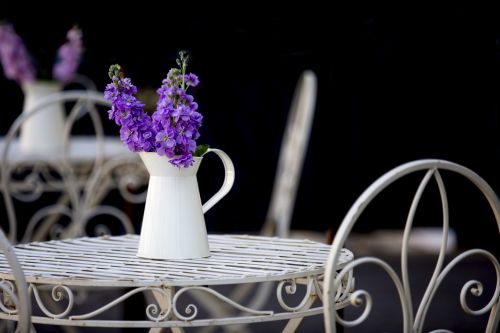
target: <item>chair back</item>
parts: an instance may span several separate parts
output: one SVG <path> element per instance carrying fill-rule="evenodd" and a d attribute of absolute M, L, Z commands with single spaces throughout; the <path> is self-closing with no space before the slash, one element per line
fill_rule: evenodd
<path fill-rule="evenodd" d="M 263 234 L 275 234 L 281 237 L 288 237 L 290 225 L 298 187 L 300 180 L 303 165 L 309 141 L 311 129 L 315 111 L 317 90 L 317 79 L 315 73 L 310 70 L 306 70 L 301 75 L 297 83 L 288 117 L 282 143 L 270 202 L 263 230 Z"/>
<path fill-rule="evenodd" d="M 496 274 L 495 288 L 491 297 L 483 307 L 477 310 L 470 307 L 466 298 L 468 291 L 474 296 L 482 295 L 483 283 L 475 280 L 470 280 L 461 288 L 460 301 L 463 310 L 468 314 L 478 316 L 489 312 L 488 322 L 483 329 L 487 332 L 498 332 L 499 313 L 500 277 L 500 266 L 496 255 L 483 249 L 469 249 L 459 254 L 446 264 L 445 259 L 449 229 L 449 211 L 448 198 L 443 175 L 448 172 L 459 174 L 474 184 L 482 193 L 492 211 L 492 215 L 500 232 L 500 203 L 496 194 L 487 182 L 473 171 L 461 165 L 444 160 L 426 159 L 403 164 L 387 172 L 370 185 L 359 197 L 351 207 L 337 231 L 333 242 L 326 269 L 323 298 L 325 309 L 324 316 L 326 332 L 336 332 L 336 322 L 346 326 L 358 325 L 366 319 L 372 307 L 372 299 L 369 293 L 363 290 L 357 290 L 352 293 L 350 301 L 354 305 L 364 304 L 365 308 L 360 316 L 352 321 L 343 320 L 336 312 L 334 308 L 334 299 L 335 293 L 344 276 L 360 265 L 365 264 L 377 265 L 388 274 L 395 286 L 401 303 L 403 319 L 403 332 L 422 332 L 429 308 L 437 291 L 454 267 L 465 259 L 474 256 L 484 257 L 492 266 Z M 352 229 L 368 206 L 391 185 L 402 178 L 411 174 L 424 174 L 417 188 L 410 205 L 402 237 L 401 256 L 401 277 L 385 260 L 372 256 L 357 258 L 339 272 L 335 271 L 341 252 Z M 437 190 L 441 203 L 440 208 L 442 212 L 442 235 L 440 248 L 436 264 L 429 282 L 415 312 L 413 308 L 408 262 L 409 240 L 417 210 L 423 194 L 433 178 L 436 183 Z M 481 221 L 475 221 L 475 228 L 481 228 Z"/>

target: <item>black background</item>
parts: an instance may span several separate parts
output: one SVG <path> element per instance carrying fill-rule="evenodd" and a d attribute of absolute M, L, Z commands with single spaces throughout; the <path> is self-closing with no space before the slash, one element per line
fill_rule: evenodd
<path fill-rule="evenodd" d="M 384 172 L 406 161 L 422 158 L 441 158 L 460 163 L 476 171 L 498 191 L 500 183 L 499 114 L 498 96 L 499 30 L 484 11 L 471 6 L 455 4 L 441 7 L 419 5 L 391 6 L 341 6 L 333 4 L 315 5 L 311 2 L 295 8 L 289 4 L 281 8 L 241 5 L 202 8 L 193 3 L 165 3 L 166 9 L 144 2 L 129 7 L 106 5 L 84 10 L 84 4 L 65 4 L 62 16 L 47 6 L 15 8 L 11 3 L 1 10 L 0 17 L 11 21 L 41 66 L 50 66 L 56 49 L 64 40 L 66 31 L 76 22 L 82 27 L 86 51 L 79 72 L 93 79 L 101 91 L 105 88 L 109 64 L 120 63 L 139 88 L 157 88 L 181 49 L 188 49 L 192 55 L 190 70 L 200 77 L 201 83 L 193 93 L 205 118 L 199 141 L 224 150 L 232 157 L 237 173 L 236 183 L 231 193 L 206 215 L 208 230 L 214 232 L 257 231 L 263 223 L 269 200 L 283 130 L 295 83 L 303 69 L 312 69 L 318 76 L 318 97 L 314 125 L 296 205 L 293 227 L 322 230 L 337 227 L 352 203 L 367 186 Z M 2 97 L 1 129 L 4 134 L 22 108 L 23 95 L 18 85 L 0 74 L 0 93 Z M 200 172 L 199 179 L 204 199 L 216 189 L 220 180 L 210 175 L 222 173 L 214 157 Z M 395 226 L 389 219 L 367 226 L 365 230 Z M 109 135 L 119 132 L 111 122 L 105 121 Z M 465 215 L 462 224 L 474 222 L 476 215 Z"/>

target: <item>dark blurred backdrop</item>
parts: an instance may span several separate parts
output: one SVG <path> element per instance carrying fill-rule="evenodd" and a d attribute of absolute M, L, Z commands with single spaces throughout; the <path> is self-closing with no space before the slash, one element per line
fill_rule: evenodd
<path fill-rule="evenodd" d="M 319 88 L 315 120 L 293 221 L 293 227 L 321 230 L 336 228 L 352 203 L 367 186 L 384 172 L 401 163 L 418 158 L 440 158 L 458 162 L 478 172 L 499 192 L 500 188 L 500 121 L 498 92 L 499 64 L 499 29 L 472 6 L 455 4 L 440 8 L 422 5 L 391 7 L 354 5 L 350 6 L 306 4 L 295 8 L 289 3 L 286 11 L 265 6 L 253 7 L 240 4 L 207 9 L 188 2 L 176 4 L 166 3 L 167 9 L 141 2 L 131 7 L 104 5 L 85 10 L 83 3 L 65 5 L 60 15 L 46 4 L 14 9 L 14 4 L 3 4 L 0 18 L 11 21 L 36 59 L 52 59 L 53 53 L 64 40 L 66 31 L 76 22 L 83 29 L 86 51 L 79 72 L 93 79 L 101 91 L 105 88 L 109 64 L 120 63 L 139 88 L 157 88 L 181 49 L 188 49 L 192 55 L 190 70 L 200 76 L 201 84 L 193 93 L 205 118 L 199 142 L 223 149 L 233 158 L 237 173 L 236 183 L 229 195 L 206 215 L 209 232 L 257 231 L 263 223 L 269 200 L 284 126 L 295 83 L 302 70 L 311 69 L 317 73 Z M 10 124 L 21 111 L 23 96 L 19 86 L 0 74 L 0 93 L 2 97 L 1 133 L 5 134 Z M 213 157 L 200 171 L 199 180 L 205 198 L 219 186 L 221 168 Z M 365 229 L 394 226 L 389 218 Z M 118 129 L 110 122 L 106 122 L 108 135 L 118 133 Z M 461 223 L 472 223 L 476 216 L 466 214 Z"/>

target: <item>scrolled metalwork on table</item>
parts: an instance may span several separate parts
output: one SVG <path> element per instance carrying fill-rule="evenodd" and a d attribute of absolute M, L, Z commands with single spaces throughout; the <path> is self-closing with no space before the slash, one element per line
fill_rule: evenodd
<path fill-rule="evenodd" d="M 286 293 L 295 293 L 298 285 L 303 284 L 292 279 L 288 279 L 278 283 L 277 290 L 278 299 L 284 311 L 280 312 L 269 310 L 258 310 L 249 308 L 233 301 L 214 289 L 201 286 L 188 286 L 177 289 L 170 287 L 139 287 L 126 291 L 118 297 L 103 304 L 90 304 L 94 309 L 84 313 L 79 313 L 75 301 L 75 293 L 70 287 L 63 285 L 48 285 L 29 283 L 29 292 L 34 298 L 34 303 L 44 316 L 38 315 L 32 315 L 32 323 L 45 323 L 49 322 L 71 326 L 87 326 L 91 321 L 91 326 L 98 327 L 130 327 L 132 321 L 125 321 L 121 323 L 111 319 L 94 319 L 98 316 L 101 316 L 113 307 L 123 302 L 136 294 L 149 292 L 158 295 L 165 301 L 166 307 L 156 303 L 147 304 L 144 311 L 145 316 L 144 320 L 133 321 L 132 326 L 139 327 L 204 326 L 208 320 L 214 325 L 222 325 L 234 323 L 248 323 L 272 320 L 275 316 L 283 319 L 320 314 L 322 310 L 321 306 L 310 308 L 304 306 L 305 302 L 309 297 L 319 295 L 320 290 L 317 289 L 321 283 L 314 277 L 308 277 L 306 284 L 307 289 L 304 297 L 298 306 L 292 307 L 286 304 L 281 295 L 284 287 Z M 190 302 L 180 311 L 179 299 L 185 294 L 191 292 L 202 292 L 212 296 L 219 301 L 240 311 L 244 315 L 215 318 L 198 318 L 198 306 Z M 52 300 L 56 302 L 65 302 L 62 310 L 57 313 L 51 312 L 48 308 L 45 298 L 41 297 L 40 290 L 49 287 Z M 17 310 L 4 304 L 0 296 L 0 318 L 11 317 L 17 315 Z M 12 291 L 14 287 L 11 281 L 5 280 L 0 283 L 0 290 L 15 297 Z M 344 290 L 338 293 L 343 295 L 347 292 Z M 88 303 L 84 308 L 88 308 Z M 344 284 L 341 288 L 345 288 Z"/>
<path fill-rule="evenodd" d="M 192 304 L 188 304 L 184 312 L 189 316 L 184 316 L 178 311 L 177 306 L 178 300 L 180 296 L 189 291 L 202 291 L 216 297 L 220 301 L 225 303 L 241 311 L 254 315 L 272 315 L 274 311 L 266 311 L 254 310 L 239 304 L 233 301 L 222 294 L 212 289 L 205 287 L 194 286 L 192 287 L 186 287 L 182 288 L 176 292 L 174 297 L 172 305 L 176 318 L 186 321 L 190 321 L 195 319 L 198 313 L 196 305 Z"/>
<path fill-rule="evenodd" d="M 39 308 L 46 316 L 54 319 L 58 319 L 66 317 L 74 307 L 74 296 L 72 290 L 66 286 L 60 285 L 54 286 L 52 287 L 51 296 L 54 301 L 59 302 L 63 300 L 65 294 L 68 299 L 68 303 L 65 308 L 59 313 L 52 313 L 46 306 L 40 295 L 39 291 L 36 285 L 30 283 L 29 288 L 29 292 L 34 294 L 35 299 L 37 304 Z"/>
<path fill-rule="evenodd" d="M 303 309 L 306 305 L 308 301 L 311 297 L 315 297 L 322 291 L 318 289 L 319 285 L 316 277 L 308 277 L 305 282 L 306 290 L 304 295 L 299 304 L 295 306 L 291 306 L 286 303 L 283 297 L 283 287 L 287 295 L 292 295 L 296 294 L 297 290 L 297 285 L 299 284 L 295 279 L 291 279 L 279 282 L 277 288 L 276 293 L 278 302 L 283 309 L 287 311 L 299 311 Z"/>

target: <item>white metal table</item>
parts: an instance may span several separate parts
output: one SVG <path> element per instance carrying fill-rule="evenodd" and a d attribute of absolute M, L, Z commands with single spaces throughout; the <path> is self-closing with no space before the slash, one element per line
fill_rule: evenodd
<path fill-rule="evenodd" d="M 209 235 L 211 256 L 206 258 L 183 260 L 157 260 L 138 258 L 136 254 L 139 240 L 138 235 L 124 235 L 28 243 L 15 246 L 15 252 L 25 273 L 30 293 L 34 295 L 34 304 L 44 315 L 33 316 L 33 323 L 67 326 L 171 328 L 178 332 L 184 327 L 242 324 L 289 319 L 285 332 L 293 332 L 305 316 L 322 315 L 322 280 L 330 246 L 312 241 L 271 237 L 240 235 Z M 268 282 L 277 281 L 276 297 L 281 309 L 277 311 L 251 309 L 234 302 L 217 290 L 217 286 Z M 147 305 L 144 310 L 144 320 L 117 320 L 103 319 L 110 308 L 139 293 L 152 294 L 156 300 Z M 241 311 L 236 316 L 201 317 L 195 304 L 181 305 L 184 293 L 204 293 L 213 300 Z M 120 291 L 119 297 L 104 304 L 95 304 L 90 298 L 91 312 L 79 313 L 74 306 L 75 291 L 82 287 Z M 39 295 L 40 290 L 50 288 L 55 302 L 65 298 L 64 309 L 57 313 L 49 312 Z M 353 286 L 353 279 L 351 274 L 343 283 L 335 297 L 339 308 L 347 305 L 349 293 Z M 0 278 L 5 284 L 14 279 L 4 256 L 0 254 Z M 301 302 L 294 306 L 287 304 L 286 294 L 294 294 L 301 284 L 305 291 Z M 347 248 L 342 254 L 338 269 L 353 260 L 353 255 Z M 8 313 L 0 305 L 0 319 L 17 320 L 17 313 Z"/>
<path fill-rule="evenodd" d="M 2 158 L 0 182 L 0 189 L 3 193 L 4 199 L 10 201 L 14 198 L 21 202 L 33 203 L 38 200 L 46 193 L 55 193 L 60 194 L 58 202 L 50 212 L 43 205 L 41 209 L 46 217 L 53 213 L 52 218 L 46 219 L 36 227 L 36 232 L 32 231 L 34 222 L 30 220 L 23 236 L 19 237 L 23 242 L 44 239 L 51 229 L 58 230 L 58 226 L 54 227 L 56 213 L 65 209 L 64 207 L 71 206 L 73 211 L 83 210 L 100 213 L 97 207 L 110 191 L 117 189 L 126 200 L 133 203 L 142 203 L 145 199 L 145 191 L 135 193 L 130 191 L 146 186 L 149 176 L 137 154 L 130 152 L 118 137 L 100 137 L 84 135 L 71 135 L 68 140 L 66 148 L 56 151 L 41 153 L 27 153 L 21 150 L 19 139 L 15 138 L 7 145 L 5 137 L 0 137 L 0 151 L 4 154 Z M 17 224 L 14 217 L 15 213 L 11 206 L 6 204 L 9 214 L 9 237 L 11 242 L 15 242 Z M 74 232 L 70 230 L 66 236 L 82 236 L 80 231 L 82 223 L 76 223 L 79 228 L 73 228 Z M 127 232 L 134 232 L 134 228 L 126 228 Z M 74 216 L 83 216 L 85 213 L 75 213 Z M 125 225 L 130 225 L 128 221 L 121 221 Z"/>
<path fill-rule="evenodd" d="M 95 161 L 98 147 L 97 139 L 95 135 L 75 135 L 70 137 L 69 142 L 68 159 L 74 163 L 86 163 Z M 12 141 L 8 154 L 8 160 L 15 162 L 28 162 L 35 163 L 41 160 L 42 161 L 50 160 L 61 161 L 65 157 L 63 151 L 57 152 L 52 152 L 48 155 L 47 153 L 26 153 L 21 150 L 19 139 L 17 138 Z M 112 136 L 114 137 L 103 137 L 102 141 L 103 145 L 103 155 L 107 158 L 111 158 L 125 154 L 131 154 L 125 145 L 120 141 L 119 137 Z M 0 151 L 3 151 L 5 143 L 5 137 L 0 137 Z"/>
<path fill-rule="evenodd" d="M 116 165 L 137 161 L 136 165 L 142 165 L 138 156 L 128 150 L 118 137 L 104 137 L 100 140 L 94 136 L 83 135 L 79 136 L 71 136 L 68 142 L 68 147 L 59 151 L 32 153 L 22 151 L 18 137 L 12 141 L 5 157 L 8 162 L 6 173 L 13 194 L 20 200 L 29 202 L 37 198 L 42 192 L 62 192 L 68 185 L 68 181 L 52 175 L 54 170 L 61 174 L 65 172 L 59 170 L 64 163 L 69 164 L 77 177 L 75 186 L 83 187 L 88 180 L 91 172 L 96 163 L 101 163 L 97 166 L 102 169 L 102 164 L 111 161 Z M 0 152 L 4 152 L 6 142 L 4 137 L 0 137 Z M 29 170 L 29 175 L 23 175 L 22 178 L 16 177 L 16 173 L 22 173 Z M 145 168 L 143 173 L 147 175 Z"/>

